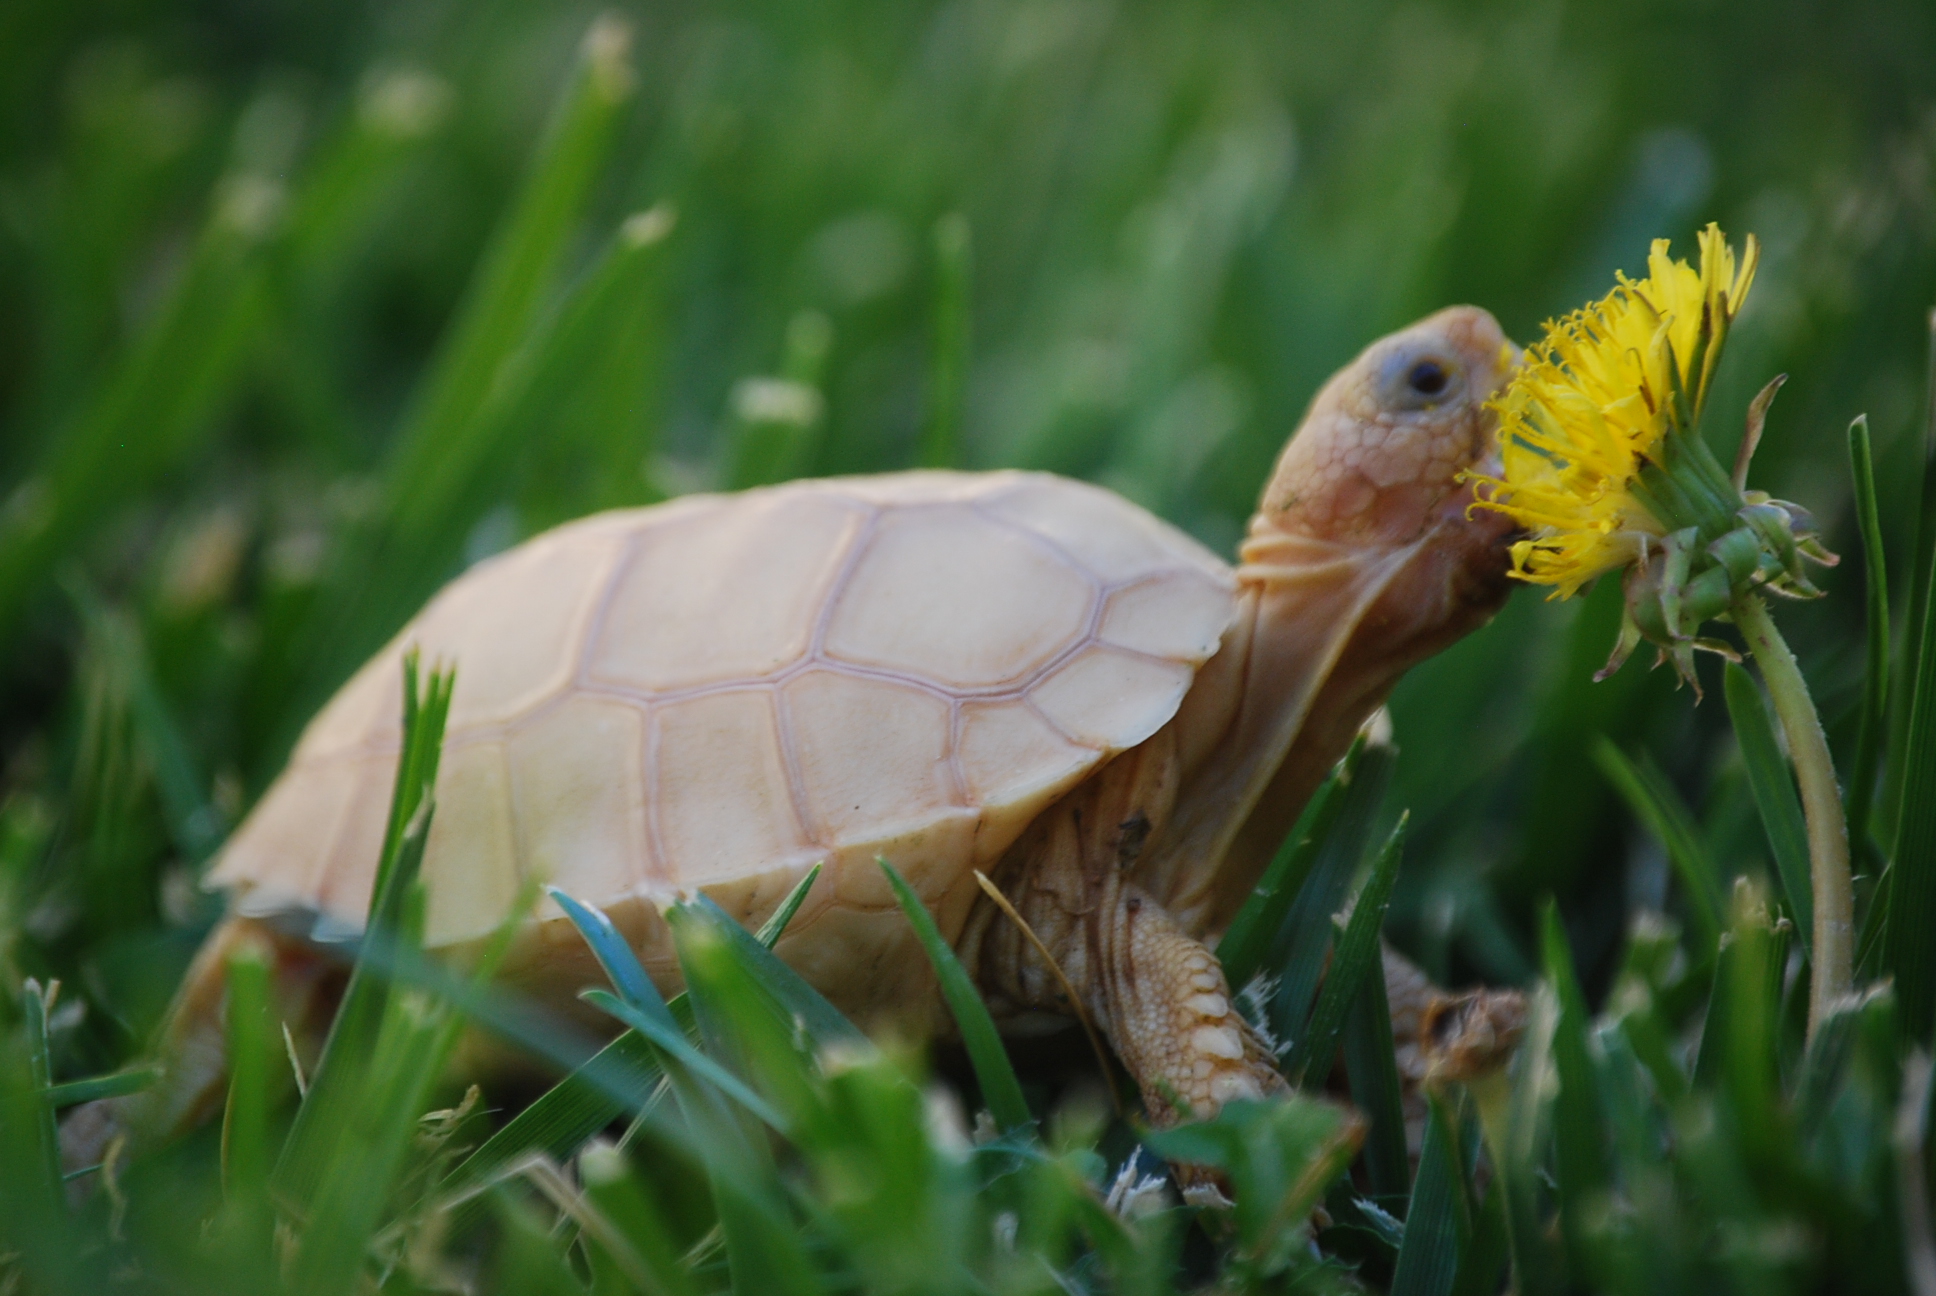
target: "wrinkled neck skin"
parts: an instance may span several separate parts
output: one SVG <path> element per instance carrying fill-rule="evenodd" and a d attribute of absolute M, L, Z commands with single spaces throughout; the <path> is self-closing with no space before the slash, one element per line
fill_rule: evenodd
<path fill-rule="evenodd" d="M 1240 614 L 1206 671 L 1212 687 L 1194 691 L 1178 721 L 1185 766 L 1173 828 L 1139 866 L 1140 880 L 1191 932 L 1218 934 L 1249 892 L 1314 790 L 1406 670 L 1488 621 L 1508 594 L 1505 520 L 1484 512 L 1468 520 L 1469 488 L 1448 483 L 1424 499 L 1413 494 L 1411 526 L 1387 513 L 1377 528 L 1312 525 L 1305 509 L 1272 506 L 1284 497 L 1274 483 L 1239 552 Z"/>

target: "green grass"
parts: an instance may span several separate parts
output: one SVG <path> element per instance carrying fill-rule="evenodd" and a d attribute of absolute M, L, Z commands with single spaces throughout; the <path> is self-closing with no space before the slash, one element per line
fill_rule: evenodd
<path fill-rule="evenodd" d="M 1899 1291 L 1930 1244 L 1927 1049 L 1936 1017 L 1936 632 L 1930 631 L 1936 420 L 1925 418 L 1926 312 L 1936 293 L 1936 17 L 1906 0 L 1850 8 L 1400 3 L 1113 5 L 1076 0 L 633 7 L 606 17 L 572 5 L 225 6 L 155 0 L 100 7 L 21 0 L 0 13 L 0 1290 L 690 1292 L 1350 1290 Z M 74 1201 L 51 1157 L 55 1118 L 74 1103 L 145 1086 L 145 1046 L 218 904 L 193 882 L 322 699 L 440 584 L 469 563 L 565 519 L 712 486 L 929 464 L 1042 467 L 1102 481 L 1227 550 L 1311 391 L 1365 341 L 1453 300 L 1487 305 L 1519 339 L 1709 219 L 1764 238 L 1767 259 L 1711 400 L 1722 442 L 1767 377 L 1787 371 L 1752 483 L 1811 508 L 1842 561 L 1820 602 L 1783 609 L 1855 811 L 1862 993 L 1803 1044 L 1808 906 L 1795 790 L 1752 679 L 1703 661 L 1704 705 L 1640 661 L 1594 685 L 1618 619 L 1617 589 L 1558 605 L 1521 593 L 1489 628 L 1413 672 L 1392 701 L 1397 746 L 1366 747 L 1301 825 L 1221 950 L 1307 1083 L 1298 1100 L 1158 1137 L 1099 1106 L 1090 1063 L 998 1056 L 979 1034 L 966 1064 L 870 1046 L 755 940 L 700 904 L 674 916 L 690 998 L 657 1005 L 620 971 L 604 1004 L 640 1028 L 605 1050 L 416 952 L 410 867 L 424 764 L 399 781 L 383 911 L 325 1061 L 298 1095 L 259 960 L 233 964 L 235 1077 L 223 1117 L 183 1143 L 96 1171 Z M 1373 956 L 1382 930 L 1441 980 L 1519 983 L 1536 1009 L 1515 1072 L 1486 1092 L 1440 1094 L 1415 1169 L 1397 1138 L 1394 1058 Z M 436 1064 L 476 1024 L 570 1075 L 550 1092 L 467 1094 Z M 1125 1193 L 1168 1154 L 1225 1167 L 1233 1212 Z M 1336 1056 L 1360 1122 L 1318 1093 Z M 435 769 L 437 688 L 431 687 L 417 756 Z"/>

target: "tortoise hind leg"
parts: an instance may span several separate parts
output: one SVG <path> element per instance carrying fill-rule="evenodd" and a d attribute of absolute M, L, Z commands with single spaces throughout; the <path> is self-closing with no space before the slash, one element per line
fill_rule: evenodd
<path fill-rule="evenodd" d="M 70 1172 L 102 1163 L 116 1141 L 127 1137 L 145 1144 L 165 1142 L 181 1135 L 218 1113 L 225 1099 L 228 1076 L 226 973 L 232 958 L 246 949 L 255 949 L 270 963 L 273 998 L 284 1021 L 303 1039 L 314 1031 L 318 1017 L 326 1023 L 340 974 L 322 955 L 258 921 L 230 916 L 211 933 L 193 960 L 166 1018 L 152 1054 L 162 1073 L 149 1090 L 123 1097 L 100 1100 L 74 1108 L 61 1123 L 60 1138 L 63 1167 Z"/>

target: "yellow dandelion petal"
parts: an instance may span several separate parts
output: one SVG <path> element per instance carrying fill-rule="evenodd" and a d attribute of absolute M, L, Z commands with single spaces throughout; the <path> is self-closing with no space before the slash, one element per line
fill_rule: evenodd
<path fill-rule="evenodd" d="M 1748 237 L 1739 266 L 1718 227 L 1711 224 L 1698 235 L 1699 269 L 1671 256 L 1666 239 L 1651 245 L 1646 279 L 1634 280 L 1621 274 L 1611 294 L 1545 326 L 1543 339 L 1528 347 L 1517 375 L 1491 406 L 1499 415 L 1500 476 L 1473 475 L 1477 506 L 1506 513 L 1532 534 L 1511 546 L 1514 577 L 1554 587 L 1553 598 L 1568 598 L 1600 575 L 1638 562 L 1670 528 L 1640 503 L 1632 488 L 1638 475 L 1677 426 L 1676 390 L 1689 393 L 1697 411 L 1726 329 L 1741 307 L 1758 265 L 1758 244 Z"/>

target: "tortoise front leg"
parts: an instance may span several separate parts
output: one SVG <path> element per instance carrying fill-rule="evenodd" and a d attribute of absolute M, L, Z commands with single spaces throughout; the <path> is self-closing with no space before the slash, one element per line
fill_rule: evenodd
<path fill-rule="evenodd" d="M 1138 748 L 1121 755 L 1095 778 L 1039 817 L 1003 860 L 999 880 L 1022 918 L 1064 975 L 1055 976 L 1032 941 L 992 905 L 982 902 L 972 916 L 961 947 L 987 993 L 1011 1006 L 1071 1013 L 1064 976 L 1139 1086 L 1152 1120 L 1161 1125 L 1212 1115 L 1231 1098 L 1262 1096 L 1286 1088 L 1261 1041 L 1237 1011 L 1219 963 L 1157 900 L 1130 881 L 1137 855 L 1168 820 L 1175 785 L 1176 755 L 1172 733 L 1167 728 Z"/>
<path fill-rule="evenodd" d="M 1127 884 L 1116 889 L 1092 917 L 1091 1000 L 1114 1049 L 1139 1086 L 1152 1121 L 1160 1126 L 1216 1113 L 1227 1101 L 1285 1091 L 1287 1086 L 1273 1066 L 1268 1051 L 1235 1006 L 1219 962 L 1208 948 L 1187 933 L 1159 903 Z"/>

